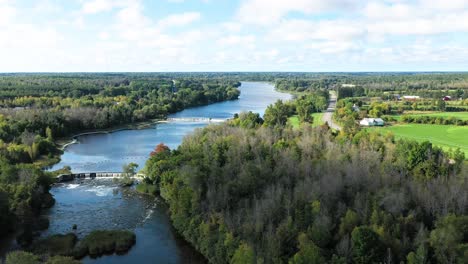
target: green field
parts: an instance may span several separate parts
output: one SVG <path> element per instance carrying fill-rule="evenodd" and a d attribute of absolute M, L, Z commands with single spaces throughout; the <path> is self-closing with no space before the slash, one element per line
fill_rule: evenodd
<path fill-rule="evenodd" d="M 435 125 L 415 124 L 401 124 L 387 127 L 377 128 L 371 128 L 380 130 L 383 132 L 390 131 L 398 138 L 407 138 L 419 141 L 429 141 L 438 146 L 442 147 L 444 150 L 460 148 L 468 159 L 468 126 Z"/>
<path fill-rule="evenodd" d="M 319 126 L 323 124 L 323 113 L 314 113 L 312 114 L 313 118 L 313 122 L 312 126 L 314 127 Z M 292 125 L 294 127 L 292 128 L 297 128 L 300 126 L 300 122 L 297 115 L 294 115 L 288 119 L 288 123 Z"/>
<path fill-rule="evenodd" d="M 452 117 L 463 120 L 468 120 L 468 112 L 434 112 L 430 113 L 417 113 L 419 114 L 413 113 L 409 113 L 406 115 L 413 116 L 427 116 L 442 117 L 447 118 Z M 402 115 L 394 115 L 396 116 L 391 116 L 393 117 L 397 120 L 401 120 L 400 119 Z"/>

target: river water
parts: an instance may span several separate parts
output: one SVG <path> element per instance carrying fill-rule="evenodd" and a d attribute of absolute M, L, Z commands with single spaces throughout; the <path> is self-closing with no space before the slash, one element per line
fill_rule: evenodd
<path fill-rule="evenodd" d="M 57 185 L 51 191 L 56 200 L 56 205 L 47 212 L 50 222 L 50 227 L 43 235 L 72 232 L 72 225 L 77 224 L 76 234 L 81 237 L 95 229 L 129 229 L 135 231 L 138 243 L 124 256 L 111 255 L 95 259 L 87 258 L 82 261 L 86 263 L 203 263 L 204 259 L 191 247 L 176 235 L 170 223 L 165 205 L 154 198 L 136 193 L 133 189 L 122 189 L 110 179 L 91 179 Z M 156 124 L 150 128 L 139 130 L 128 130 L 107 134 L 96 134 L 79 137 L 77 143 L 67 147 L 60 163 L 54 166 L 53 170 L 69 165 L 73 172 L 93 172 L 106 171 L 117 172 L 122 170 L 122 165 L 131 162 L 139 164 L 141 168 L 156 145 L 162 142 L 171 148 L 176 148 L 182 141 L 183 137 L 198 128 L 206 126 L 208 122 L 173 121 L 173 122 Z M 263 114 L 267 106 L 279 99 L 286 100 L 290 99 L 291 95 L 275 91 L 273 85 L 266 83 L 243 82 L 240 88 L 241 92 L 239 99 L 185 110 L 170 116 L 172 118 L 202 118 L 227 119 L 242 111 L 253 111 Z"/>

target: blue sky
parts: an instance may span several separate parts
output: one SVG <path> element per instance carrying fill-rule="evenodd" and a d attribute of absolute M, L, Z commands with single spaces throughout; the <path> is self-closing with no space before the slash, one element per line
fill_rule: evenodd
<path fill-rule="evenodd" d="M 23 0 L 0 0 L 0 72 L 17 72 L 150 71 L 463 71 L 468 70 L 468 0 L 272 0 Z"/>

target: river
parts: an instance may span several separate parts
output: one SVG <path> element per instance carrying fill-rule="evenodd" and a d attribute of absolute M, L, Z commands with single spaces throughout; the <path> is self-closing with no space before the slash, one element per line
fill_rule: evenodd
<path fill-rule="evenodd" d="M 57 185 L 50 190 L 56 200 L 56 205 L 46 213 L 50 221 L 49 229 L 44 232 L 43 236 L 60 233 L 72 232 L 72 225 L 77 224 L 76 234 L 81 237 L 95 229 L 128 229 L 136 231 L 137 243 L 126 255 L 120 256 L 114 255 L 101 257 L 96 259 L 84 258 L 83 263 L 201 263 L 205 261 L 194 249 L 176 235 L 171 225 L 165 205 L 154 198 L 136 193 L 133 189 L 122 189 L 110 179 L 94 179 Z M 206 126 L 208 122 L 175 121 L 166 123 L 159 123 L 147 129 L 135 130 L 127 130 L 106 134 L 95 134 L 78 137 L 78 143 L 67 147 L 60 163 L 55 165 L 53 169 L 70 166 L 73 172 L 109 171 L 114 172 L 121 171 L 124 163 L 135 162 L 142 168 L 150 153 L 156 145 L 162 142 L 171 148 L 176 148 L 182 141 L 183 137 L 198 128 Z M 291 95 L 275 91 L 273 85 L 266 83 L 243 82 L 240 88 L 241 94 L 238 100 L 223 102 L 187 109 L 171 115 L 170 118 L 202 118 L 227 119 L 242 111 L 253 111 L 263 114 L 267 106 L 279 99 L 286 100 L 290 99 Z"/>

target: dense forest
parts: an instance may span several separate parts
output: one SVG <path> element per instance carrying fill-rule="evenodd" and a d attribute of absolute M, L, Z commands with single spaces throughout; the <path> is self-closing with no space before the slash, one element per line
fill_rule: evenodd
<path fill-rule="evenodd" d="M 286 122 L 288 116 L 301 113 L 306 108 L 304 116 L 323 110 L 326 93 L 318 87 L 304 89 L 293 102 L 278 102 L 268 107 L 263 118 L 254 113 L 241 113 L 226 124 L 209 126 L 184 139 L 180 147 L 172 151 L 161 143 L 152 153 L 144 169 L 148 176 L 142 189 L 162 197 L 169 205 L 171 218 L 176 229 L 212 263 L 466 263 L 468 259 L 468 170 L 463 151 L 457 150 L 446 152 L 430 143 L 396 139 L 392 134 L 381 135 L 376 131 L 361 130 L 355 123 L 338 132 L 331 130 L 326 124 L 313 129 L 306 119 L 301 118 L 303 125 L 298 129 L 289 128 Z M 282 89 L 298 91 L 294 80 L 284 81 Z M 352 107 L 352 102 L 339 101 L 344 112 L 347 106 Z M 389 110 L 375 104 L 371 110 L 384 112 Z"/>
<path fill-rule="evenodd" d="M 441 109 L 440 96 L 450 94 L 458 104 L 444 107 L 463 107 L 467 98 L 468 74 L 464 73 L 116 73 L 96 74 L 0 74 L 0 211 L 1 237 L 14 230 L 18 231 L 18 243 L 28 245 L 37 231 L 48 227 L 47 220 L 39 218 L 40 211 L 53 205 L 54 200 L 48 192 L 54 175 L 41 169 L 61 155 L 55 140 L 85 130 L 103 129 L 135 122 L 163 118 L 168 114 L 189 107 L 238 98 L 240 81 L 245 80 L 274 82 L 277 88 L 295 93 L 295 100 L 288 102 L 278 101 L 267 108 L 263 117 L 255 113 L 238 113 L 227 123 L 201 129 L 185 139 L 179 148 L 172 150 L 161 144 L 152 152 L 144 170 L 147 176 L 138 189 L 160 196 L 167 202 L 174 227 L 212 263 L 399 263 L 466 263 L 468 259 L 468 170 L 463 152 L 456 150 L 445 152 L 428 142 L 419 143 L 359 129 L 355 122 L 361 116 L 352 109 L 356 105 L 362 106 L 364 99 L 349 97 L 376 96 L 388 99 L 396 93 L 422 94 L 439 99 L 420 103 L 415 107 Z M 326 124 L 312 129 L 312 114 L 326 109 L 330 89 L 338 90 L 340 97 L 335 115 L 343 126 L 341 132 L 333 131 Z M 365 110 L 371 116 L 382 116 L 416 106 L 405 103 L 400 104 L 368 103 Z M 303 125 L 298 128 L 289 127 L 287 120 L 295 114 Z"/>
<path fill-rule="evenodd" d="M 48 221 L 39 217 L 41 210 L 54 205 L 54 199 L 48 192 L 53 181 L 53 173 L 41 170 L 43 166 L 57 162 L 61 153 L 56 143 L 56 139 L 86 130 L 103 129 L 135 122 L 165 117 L 168 113 L 172 113 L 188 107 L 208 104 L 221 101 L 237 99 L 240 93 L 237 87 L 241 84 L 235 80 L 219 79 L 212 80 L 200 77 L 175 78 L 174 76 L 161 76 L 154 74 L 0 74 L 0 226 L 0 238 L 14 230 L 18 231 L 18 241 L 21 246 L 30 244 L 36 231 L 48 228 Z"/>
<path fill-rule="evenodd" d="M 445 96 L 450 96 L 454 99 L 464 99 L 468 98 L 468 73 L 353 73 L 324 73 L 322 74 L 299 74 L 296 76 L 283 78 L 279 77 L 275 80 L 276 88 L 281 89 L 292 90 L 296 92 L 300 92 L 313 91 L 319 89 L 333 89 L 338 91 L 339 99 L 350 97 L 381 97 L 386 100 L 393 99 L 395 95 L 416 95 L 426 98 L 439 99 Z M 468 101 L 464 100 L 464 105 L 468 105 Z"/>
<path fill-rule="evenodd" d="M 445 153 L 428 142 L 397 141 L 391 136 L 385 137 L 363 131 L 349 139 L 335 136 L 327 126 L 314 129 L 304 125 L 299 131 L 283 127 L 261 125 L 261 120 L 241 114 L 239 124 L 251 123 L 242 127 L 232 123 L 208 127 L 187 138 L 177 150 L 171 151 L 161 147 L 147 162 L 148 182 L 157 185 L 157 191 L 169 204 L 173 223 L 177 230 L 213 263 L 369 263 L 406 261 L 410 263 L 467 263 L 468 233 L 468 193 L 467 170 L 463 164 L 464 155 L 460 152 Z"/>

